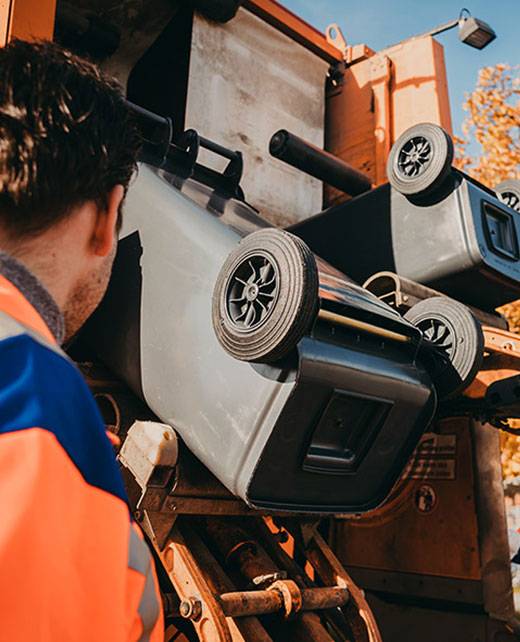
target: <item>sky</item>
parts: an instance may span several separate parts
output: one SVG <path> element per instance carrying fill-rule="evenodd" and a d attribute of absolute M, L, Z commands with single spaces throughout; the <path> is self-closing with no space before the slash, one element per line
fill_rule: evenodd
<path fill-rule="evenodd" d="M 438 25 L 458 18 L 461 8 L 466 7 L 472 15 L 489 23 L 497 34 L 496 40 L 480 51 L 461 43 L 458 39 L 456 28 L 436 37 L 444 46 L 454 132 L 460 134 L 464 113 L 462 107 L 465 93 L 471 91 L 475 86 L 480 68 L 498 63 L 520 64 L 520 0 L 465 0 L 466 6 L 452 0 L 320 0 L 280 0 L 283 4 L 323 32 L 329 23 L 339 23 L 348 44 L 364 43 L 374 50 L 378 50 L 414 35 L 428 31 Z"/>

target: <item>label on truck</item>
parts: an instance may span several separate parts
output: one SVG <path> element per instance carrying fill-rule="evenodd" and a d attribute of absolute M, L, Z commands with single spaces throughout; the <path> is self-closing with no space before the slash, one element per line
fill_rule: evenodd
<path fill-rule="evenodd" d="M 402 475 L 402 479 L 417 479 L 454 480 L 456 475 L 456 454 L 457 436 L 454 434 L 447 434 L 425 433 L 410 460 Z"/>

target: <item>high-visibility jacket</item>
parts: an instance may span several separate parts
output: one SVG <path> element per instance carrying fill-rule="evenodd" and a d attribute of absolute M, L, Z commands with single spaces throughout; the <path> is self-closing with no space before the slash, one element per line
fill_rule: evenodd
<path fill-rule="evenodd" d="M 0 274 L 0 640 L 12 642 L 118 642 L 163 640 L 162 612 L 152 558 L 139 530 L 132 522 L 119 470 L 95 402 L 75 365 L 61 352 L 43 318 L 15 286 Z"/>

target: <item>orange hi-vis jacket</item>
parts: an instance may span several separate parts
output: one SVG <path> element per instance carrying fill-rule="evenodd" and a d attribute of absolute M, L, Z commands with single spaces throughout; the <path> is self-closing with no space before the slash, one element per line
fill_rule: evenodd
<path fill-rule="evenodd" d="M 0 596 L 0 640 L 12 642 L 160 642 L 164 636 L 162 613 L 152 557 L 136 525 L 132 522 L 116 460 L 94 400 L 75 365 L 62 353 L 42 316 L 11 281 L 0 275 Z"/>

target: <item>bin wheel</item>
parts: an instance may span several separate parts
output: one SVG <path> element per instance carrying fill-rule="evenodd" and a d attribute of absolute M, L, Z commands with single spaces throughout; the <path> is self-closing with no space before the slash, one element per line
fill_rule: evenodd
<path fill-rule="evenodd" d="M 288 354 L 312 325 L 318 311 L 318 271 L 314 255 L 303 241 L 290 233 L 278 229 L 270 228 L 260 230 L 245 237 L 224 263 L 216 282 L 213 297 L 213 324 L 218 340 L 227 352 L 239 360 L 266 363 L 275 362 Z"/>
<path fill-rule="evenodd" d="M 434 360 L 430 373 L 440 398 L 454 397 L 464 390 L 472 382 L 482 365 L 484 345 L 484 336 L 479 322 L 467 307 L 456 301 L 443 297 L 432 297 L 417 303 L 403 316 L 421 330 L 424 338 L 439 349 L 446 358 L 442 360 Z"/>
<path fill-rule="evenodd" d="M 494 188 L 499 199 L 514 210 L 520 213 L 520 179 L 510 179 L 502 182 Z"/>
<path fill-rule="evenodd" d="M 408 196 L 423 196 L 433 191 L 441 185 L 450 174 L 454 153 L 452 139 L 444 129 L 432 123 L 423 123 L 414 126 L 405 131 L 397 140 L 392 147 L 387 162 L 387 175 L 389 183 L 396 191 Z"/>

